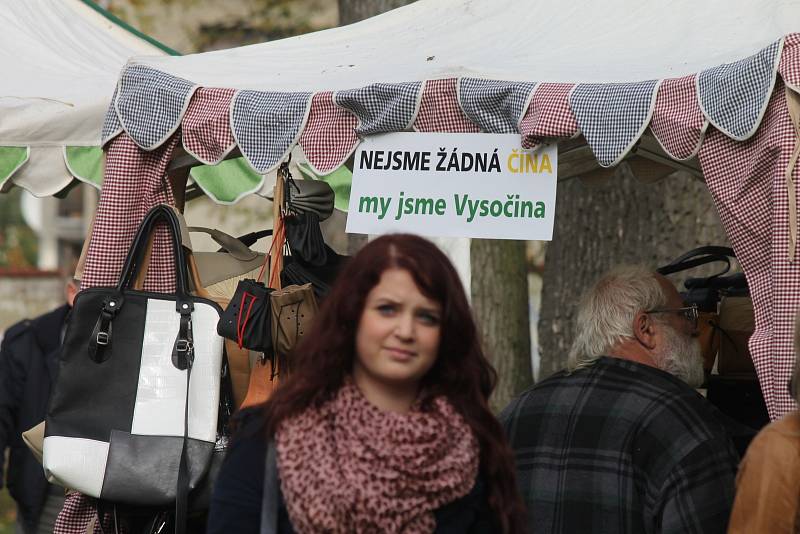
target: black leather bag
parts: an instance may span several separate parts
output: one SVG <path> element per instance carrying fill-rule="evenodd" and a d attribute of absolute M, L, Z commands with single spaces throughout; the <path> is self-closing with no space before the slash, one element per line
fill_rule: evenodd
<path fill-rule="evenodd" d="M 293 257 L 297 258 L 306 265 L 316 267 L 324 265 L 327 261 L 327 250 L 320 227 L 319 216 L 313 212 L 289 214 L 285 219 L 286 239 Z"/>
<path fill-rule="evenodd" d="M 45 470 L 63 485 L 106 501 L 142 506 L 167 506 L 175 502 L 179 526 L 184 525 L 189 491 L 199 487 L 208 470 L 217 439 L 218 412 L 223 352 L 223 341 L 214 331 L 222 310 L 213 301 L 190 295 L 188 267 L 180 239 L 180 223 L 171 206 L 159 205 L 146 214 L 133 241 L 116 287 L 95 287 L 80 292 L 76 297 L 60 356 L 59 379 L 55 384 L 46 421 L 43 459 Z M 144 261 L 148 240 L 157 223 L 165 223 L 172 239 L 177 291 L 169 295 L 129 289 Z"/>
<path fill-rule="evenodd" d="M 229 304 L 223 313 L 217 326 L 217 332 L 221 336 L 235 341 L 239 347 L 269 354 L 272 352 L 272 345 L 270 309 L 270 295 L 274 290 L 253 279 L 246 279 L 238 282 L 236 290 Z"/>

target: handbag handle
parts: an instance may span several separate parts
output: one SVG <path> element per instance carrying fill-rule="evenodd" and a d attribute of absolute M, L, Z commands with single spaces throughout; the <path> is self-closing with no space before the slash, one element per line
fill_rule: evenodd
<path fill-rule="evenodd" d="M 160 204 L 149 211 L 140 225 L 129 250 L 117 286 L 117 291 L 121 294 L 130 284 L 141 267 L 150 234 L 154 231 L 157 222 L 166 222 L 169 231 L 173 247 L 173 255 L 175 263 L 176 285 L 176 292 L 181 300 L 185 300 L 189 294 L 188 285 L 188 273 L 185 255 L 181 242 L 180 224 L 172 208 L 165 204 Z"/>
<path fill-rule="evenodd" d="M 273 235 L 273 229 L 267 229 L 248 233 L 239 237 L 235 238 L 246 246 L 249 247 L 255 244 L 259 240 L 264 237 Z"/>
<path fill-rule="evenodd" d="M 88 356 L 97 363 L 101 363 L 110 357 L 113 337 L 113 321 L 124 305 L 124 290 L 129 287 L 138 272 L 143 266 L 145 253 L 148 248 L 149 238 L 158 222 L 165 222 L 171 234 L 176 275 L 176 310 L 180 315 L 179 331 L 173 349 L 173 363 L 179 370 L 188 369 L 193 359 L 193 336 L 191 328 L 191 315 L 194 309 L 193 303 L 189 296 L 187 263 L 181 240 L 180 222 L 173 208 L 163 203 L 149 210 L 140 224 L 127 255 L 116 289 L 116 294 L 106 298 L 90 337 L 88 347 Z"/>
<path fill-rule="evenodd" d="M 726 274 L 730 269 L 730 257 L 735 258 L 735 254 L 732 248 L 719 246 L 702 246 L 685 253 L 668 264 L 657 269 L 656 272 L 663 275 L 671 274 L 709 263 L 716 262 L 720 262 L 725 263 L 725 269 L 709 278 L 717 277 Z"/>
<path fill-rule="evenodd" d="M 189 232 L 202 233 L 206 233 L 218 244 L 222 247 L 222 250 L 228 253 L 237 260 L 244 261 L 249 261 L 254 259 L 259 255 L 255 251 L 251 250 L 243 241 L 219 230 L 202 227 L 193 226 L 188 228 Z"/>

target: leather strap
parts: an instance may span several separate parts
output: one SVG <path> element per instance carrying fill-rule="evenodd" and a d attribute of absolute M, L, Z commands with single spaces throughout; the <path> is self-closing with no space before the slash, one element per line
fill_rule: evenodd
<path fill-rule="evenodd" d="M 233 257 L 241 261 L 249 261 L 255 259 L 259 254 L 252 250 L 240 240 L 219 230 L 202 227 L 193 226 L 188 228 L 189 232 L 203 233 L 207 234 L 228 253 Z"/>
<path fill-rule="evenodd" d="M 165 222 L 169 230 L 173 248 L 173 255 L 175 263 L 176 287 L 176 294 L 184 301 L 188 293 L 188 275 L 184 251 L 181 245 L 181 238 L 180 223 L 172 207 L 163 204 L 155 207 L 148 212 L 138 229 L 127 255 L 117 287 L 120 293 L 129 286 L 137 273 L 142 267 L 149 237 L 158 222 Z"/>
<path fill-rule="evenodd" d="M 190 346 L 187 351 L 186 358 L 186 391 L 184 421 L 184 431 L 182 447 L 180 459 L 176 492 L 175 523 L 175 534 L 185 534 L 186 530 L 188 513 L 189 473 L 187 455 L 188 433 L 188 419 L 190 376 L 194 355 L 193 347 Z"/>
<path fill-rule="evenodd" d="M 88 346 L 88 353 L 91 360 L 97 363 L 105 362 L 111 355 L 113 326 L 113 320 L 116 315 L 122 306 L 123 300 L 122 295 L 115 297 L 110 297 L 105 299 L 101 312 L 93 329 Z"/>
<path fill-rule="evenodd" d="M 260 534 L 277 534 L 278 522 L 278 490 L 279 484 L 277 468 L 277 461 L 274 441 L 270 441 L 267 445 L 267 452 L 265 462 L 265 469 L 264 484 L 262 500 Z"/>
<path fill-rule="evenodd" d="M 187 250 L 186 255 L 186 259 L 189 271 L 189 278 L 195 295 L 207 299 L 213 300 L 210 294 L 204 286 L 200 277 L 199 270 L 193 252 Z M 224 310 L 227 305 L 227 303 L 223 305 L 218 302 Z"/>
<path fill-rule="evenodd" d="M 116 294 L 106 299 L 93 330 L 88 346 L 88 356 L 97 363 L 105 361 L 111 356 L 111 348 L 113 337 L 113 320 L 125 304 L 122 296 L 141 270 L 145 261 L 146 253 L 151 249 L 148 245 L 156 223 L 163 220 L 167 223 L 172 239 L 174 258 L 176 270 L 177 294 L 176 304 L 178 312 L 183 313 L 188 308 L 189 318 L 194 306 L 189 299 L 187 262 L 181 242 L 180 223 L 176 214 L 172 207 L 162 204 L 150 210 L 145 217 L 139 227 L 127 255 L 122 272 L 116 287 Z M 179 363 L 179 358 L 174 356 L 173 362 Z M 179 334 L 178 339 L 186 338 Z M 181 343 L 179 347 L 184 348 L 185 344 Z M 176 339 L 176 350 L 179 343 Z"/>
<path fill-rule="evenodd" d="M 238 237 L 237 240 L 241 241 L 245 246 L 249 247 L 255 244 L 259 240 L 264 237 L 270 236 L 274 233 L 272 229 L 267 229 L 249 233 Z"/>
<path fill-rule="evenodd" d="M 800 96 L 786 85 L 785 94 L 788 112 L 790 116 L 796 138 L 795 145 L 784 173 L 787 188 L 789 215 L 789 232 L 788 255 L 789 262 L 794 262 L 798 236 L 797 210 L 796 199 L 796 186 L 793 176 L 795 167 L 800 156 Z"/>
<path fill-rule="evenodd" d="M 273 245 L 278 244 L 274 247 L 276 252 L 270 256 L 269 272 L 271 276 L 267 285 L 275 289 L 281 289 L 281 281 L 279 275 L 283 267 L 283 243 L 285 238 L 284 223 L 284 180 L 290 177 L 288 169 L 288 162 L 285 162 L 280 165 L 275 186 L 275 192 L 273 206 Z"/>
<path fill-rule="evenodd" d="M 192 325 L 191 318 L 193 310 L 193 303 L 190 301 L 176 303 L 177 310 L 180 314 L 179 330 L 174 343 L 172 355 L 172 362 L 175 367 L 181 370 L 187 369 L 190 366 L 189 359 L 193 354 L 193 344 Z"/>
<path fill-rule="evenodd" d="M 273 364 L 272 360 L 258 357 L 251 367 L 248 385 L 246 395 L 241 404 L 240 409 L 261 404 L 268 400 L 277 384 L 278 380 L 272 380 L 273 372 Z"/>
<path fill-rule="evenodd" d="M 186 375 L 186 391 L 184 413 L 184 430 L 182 447 L 180 459 L 176 492 L 175 534 L 185 534 L 188 511 L 188 498 L 190 478 L 189 474 L 187 454 L 188 437 L 190 385 L 190 377 L 194 359 L 193 339 L 191 325 L 191 306 L 185 308 L 183 303 L 178 305 L 181 312 L 181 325 L 176 343 L 176 349 L 173 353 L 173 364 L 176 360 L 176 350 L 179 360 L 185 365 Z M 187 341 L 185 346 L 178 348 L 178 343 L 183 340 Z M 186 323 L 184 331 L 184 321 L 188 318 Z"/>
<path fill-rule="evenodd" d="M 724 270 L 713 276 L 722 276 L 730 270 L 730 257 L 735 258 L 735 253 L 730 247 L 714 246 L 702 246 L 688 252 L 677 258 L 668 264 L 655 270 L 660 274 L 665 275 L 685 270 L 705 264 L 715 262 L 720 262 L 725 264 Z"/>

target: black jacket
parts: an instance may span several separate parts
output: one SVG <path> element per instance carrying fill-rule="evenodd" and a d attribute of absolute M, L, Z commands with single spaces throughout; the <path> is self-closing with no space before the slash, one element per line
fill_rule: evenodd
<path fill-rule="evenodd" d="M 22 441 L 20 434 L 44 420 L 52 386 L 56 377 L 62 329 L 70 308 L 65 305 L 35 319 L 22 321 L 9 328 L 5 333 L 0 349 L 0 452 L 10 448 L 8 470 L 4 477 L 0 476 L 0 485 L 4 481 L 11 495 L 15 500 L 23 520 L 31 528 L 36 525 L 48 488 L 42 467 Z"/>
<path fill-rule="evenodd" d="M 245 420 L 238 431 L 219 473 L 214 490 L 209 513 L 207 534 L 259 534 L 263 532 L 275 532 L 279 534 L 294 534 L 280 489 L 280 482 L 277 477 L 277 468 L 273 466 L 272 476 L 266 475 L 266 460 L 271 456 L 274 463 L 274 455 L 269 455 L 266 434 L 260 414 L 250 411 L 238 416 Z M 499 532 L 496 520 L 488 505 L 488 498 L 483 480 L 480 474 L 475 485 L 469 494 L 434 511 L 436 523 L 435 534 L 486 534 Z M 267 511 L 266 521 L 273 520 L 269 528 L 262 524 L 262 509 L 265 499 L 265 491 L 275 496 L 272 510 Z"/>

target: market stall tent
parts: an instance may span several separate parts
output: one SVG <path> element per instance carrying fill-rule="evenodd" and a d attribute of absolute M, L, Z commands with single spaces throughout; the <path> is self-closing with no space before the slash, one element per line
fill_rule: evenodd
<path fill-rule="evenodd" d="M 102 154 L 99 145 L 101 127 L 118 75 L 129 57 L 135 55 L 162 55 L 175 52 L 126 25 L 88 0 L 0 0 L 0 172 L 0 188 L 4 191 L 17 184 L 37 196 L 54 195 L 76 179 L 99 186 L 102 179 Z"/>
<path fill-rule="evenodd" d="M 536 0 L 423 0 L 357 24 L 275 42 L 189 56 L 133 58 L 121 74 L 102 131 L 107 154 L 106 176 L 83 280 L 93 285 L 114 282 L 136 223 L 154 203 L 174 200 L 163 178 L 177 150 L 204 164 L 213 165 L 240 153 L 258 176 L 273 171 L 293 148 L 299 145 L 313 171 L 322 176 L 340 167 L 364 136 L 394 131 L 519 133 L 526 149 L 543 142 L 584 143 L 599 167 L 612 167 L 641 151 L 662 162 L 684 162 L 704 177 L 747 278 L 755 305 L 756 329 L 749 343 L 771 417 L 776 417 L 795 407 L 785 388 L 793 364 L 792 325 L 800 294 L 794 185 L 798 122 L 800 69 L 800 3 L 729 1 L 651 3 L 617 0 L 602 3 L 580 0 L 567 4 Z M 214 199 L 230 201 L 264 186 L 258 181 L 218 177 L 199 184 Z M 148 284 L 161 290 L 170 286 L 168 250 L 157 243 L 158 270 Z M 118 221 L 115 213 L 132 213 L 130 220 Z"/>

